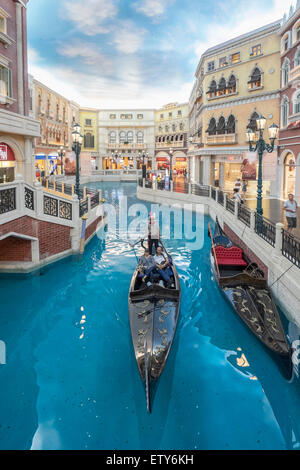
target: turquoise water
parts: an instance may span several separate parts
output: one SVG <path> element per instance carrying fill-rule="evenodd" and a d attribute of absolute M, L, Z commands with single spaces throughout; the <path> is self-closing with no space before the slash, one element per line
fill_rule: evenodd
<path fill-rule="evenodd" d="M 118 239 L 102 241 L 96 237 L 90 242 L 82 259 L 66 259 L 33 276 L 0 280 L 1 307 L 0 340 L 5 341 L 7 349 L 7 364 L 0 367 L 0 449 L 295 449 L 300 448 L 300 384 L 296 378 L 290 384 L 283 378 L 272 359 L 226 303 L 212 277 L 209 264 L 209 241 L 206 236 L 203 250 L 190 251 L 181 240 L 167 242 L 181 278 L 182 294 L 181 314 L 173 348 L 158 386 L 151 415 L 147 414 L 144 392 L 133 354 L 129 326 L 127 300 L 129 284 L 136 262 L 135 254 L 128 244 Z M 104 189 L 106 199 L 117 203 L 119 195 L 128 194 L 131 203 L 136 202 L 136 185 L 105 183 L 97 185 Z"/>

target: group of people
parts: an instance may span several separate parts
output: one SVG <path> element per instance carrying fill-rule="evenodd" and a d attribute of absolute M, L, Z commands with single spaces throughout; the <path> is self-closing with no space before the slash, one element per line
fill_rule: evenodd
<path fill-rule="evenodd" d="M 150 215 L 148 227 L 148 248 L 145 248 L 144 255 L 139 260 L 138 267 L 139 273 L 142 277 L 142 281 L 149 286 L 154 283 L 157 277 L 160 278 L 159 283 L 162 287 L 174 288 L 174 284 L 172 280 L 173 272 L 171 265 L 171 259 L 163 254 L 162 247 L 159 246 L 160 234 L 159 225 L 154 216 Z M 155 254 L 153 257 L 153 246 L 155 250 Z"/>
<path fill-rule="evenodd" d="M 244 197 L 247 191 L 248 183 L 246 180 L 241 181 L 240 177 L 239 179 L 238 177 L 237 180 L 235 182 L 233 192 L 233 199 L 235 199 L 239 202 L 243 204 L 244 202 Z"/>

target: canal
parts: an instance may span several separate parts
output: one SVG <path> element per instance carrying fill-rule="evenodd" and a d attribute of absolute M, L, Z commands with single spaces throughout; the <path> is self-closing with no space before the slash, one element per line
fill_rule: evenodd
<path fill-rule="evenodd" d="M 2 277 L 0 281 L 1 304 L 0 339 L 6 343 L 6 364 L 0 366 L 0 449 L 259 449 L 300 449 L 300 384 L 296 377 L 289 383 L 282 376 L 276 365 L 255 337 L 251 334 L 225 301 L 212 277 L 209 262 L 210 243 L 206 235 L 209 218 L 204 219 L 205 244 L 202 249 L 192 250 L 181 240 L 166 241 L 180 275 L 182 288 L 181 314 L 173 348 L 158 386 L 151 415 L 147 414 L 143 387 L 138 373 L 131 342 L 128 315 L 128 289 L 136 262 L 135 251 L 121 238 L 102 240 L 95 236 L 88 246 L 82 259 L 68 258 L 27 277 Z M 99 183 L 92 186 L 103 189 L 104 198 L 118 206 L 119 196 L 127 195 L 129 204 L 137 203 L 135 183 Z"/>

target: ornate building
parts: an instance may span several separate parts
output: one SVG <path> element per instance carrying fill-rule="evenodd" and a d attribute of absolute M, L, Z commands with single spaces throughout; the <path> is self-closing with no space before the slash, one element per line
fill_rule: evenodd
<path fill-rule="evenodd" d="M 141 169 L 143 161 L 143 156 L 148 168 L 152 168 L 154 157 L 154 149 L 155 145 L 154 136 L 154 110 L 149 109 L 133 110 L 103 110 L 99 111 L 98 131 L 100 160 L 99 165 L 99 169 Z"/>
<path fill-rule="evenodd" d="M 60 150 L 62 146 L 65 151 L 67 156 L 72 150 L 72 125 L 74 121 L 79 122 L 79 105 L 62 96 L 30 76 L 30 85 L 29 92 L 32 102 L 32 112 L 34 117 L 40 121 L 41 131 L 41 136 L 36 139 L 34 152 L 35 156 L 35 164 L 36 176 L 43 175 L 47 176 L 53 171 L 60 175 L 61 171 L 61 165 Z"/>
<path fill-rule="evenodd" d="M 162 169 L 169 168 L 171 155 L 172 153 L 172 167 L 178 172 L 188 171 L 187 157 L 188 145 L 188 130 L 189 126 L 188 111 L 188 104 L 170 103 L 155 111 L 155 169 Z"/>
<path fill-rule="evenodd" d="M 288 193 L 293 193 L 300 204 L 300 172 L 299 168 L 300 162 L 300 1 L 298 1 L 295 11 L 291 8 L 288 17 L 285 16 L 279 33 L 281 41 L 280 51 L 281 57 L 281 112 L 279 142 L 278 189 L 278 197 L 287 198 Z"/>
<path fill-rule="evenodd" d="M 26 29 L 27 1 L 2 0 L 0 10 L 0 184 L 12 182 L 19 173 L 30 184 L 34 179 L 33 150 L 33 138 L 40 135 L 39 123 L 29 116 L 28 76 L 27 71 L 27 33 Z"/>
<path fill-rule="evenodd" d="M 98 170 L 101 164 L 99 155 L 98 150 L 98 115 L 99 111 L 94 109 L 86 108 L 80 108 L 80 121 L 81 131 L 83 138 L 83 143 L 81 153 L 82 169 L 84 172 L 84 174 L 90 174 L 94 170 Z"/>
<path fill-rule="evenodd" d="M 202 56 L 196 71 L 196 81 L 188 108 L 194 112 L 193 142 L 189 153 L 192 158 L 192 177 L 195 181 L 206 184 L 212 184 L 225 190 L 232 191 L 236 178 L 244 179 L 243 168 L 250 157 L 245 135 L 248 126 L 256 130 L 256 116 L 261 112 L 267 119 L 267 125 L 279 122 L 280 72 L 279 59 L 280 39 L 278 33 L 280 26 L 280 22 L 276 22 L 248 33 L 208 49 Z M 266 155 L 265 160 L 264 187 L 265 194 L 276 195 L 276 179 L 277 153 Z M 248 181 L 248 191 L 255 194 L 256 190 L 255 173 L 253 179 Z"/>

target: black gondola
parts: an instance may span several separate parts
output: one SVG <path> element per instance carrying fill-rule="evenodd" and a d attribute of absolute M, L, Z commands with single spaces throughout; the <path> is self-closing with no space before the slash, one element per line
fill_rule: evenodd
<path fill-rule="evenodd" d="M 148 412 L 151 413 L 151 407 L 156 384 L 165 366 L 175 335 L 180 307 L 181 294 L 180 281 L 175 266 L 171 262 L 171 266 L 173 273 L 173 280 L 174 288 L 170 288 L 162 287 L 157 281 L 149 287 L 143 283 L 137 266 L 132 278 L 129 291 L 129 316 L 132 339 L 134 350 L 139 372 L 145 388 Z M 169 257 L 169 255 L 161 243 L 164 256 Z"/>
<path fill-rule="evenodd" d="M 218 220 L 216 220 L 214 235 L 209 224 L 209 232 L 212 242 L 212 246 L 210 258 L 213 272 L 221 290 L 236 312 L 260 341 L 279 359 L 285 376 L 290 379 L 292 375 L 293 368 L 291 359 L 292 353 L 291 348 L 288 343 L 272 294 L 263 273 L 255 263 L 251 263 L 241 248 L 235 245 L 226 235 L 220 226 Z"/>

